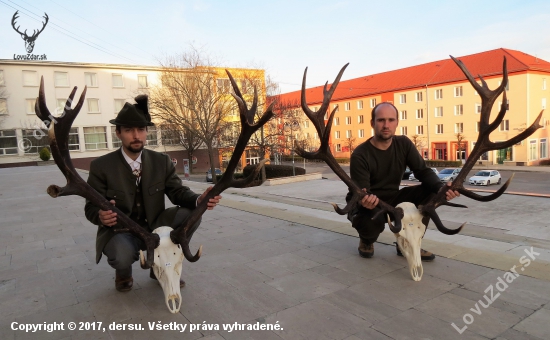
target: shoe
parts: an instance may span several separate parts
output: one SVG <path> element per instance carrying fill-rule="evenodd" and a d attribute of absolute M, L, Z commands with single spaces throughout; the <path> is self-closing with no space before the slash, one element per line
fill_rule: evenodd
<path fill-rule="evenodd" d="M 153 269 L 154 268 L 150 268 L 150 278 L 156 280 L 158 280 L 155 275 Z M 185 282 L 184 280 L 180 278 L 180 288 L 184 288 L 185 286 Z"/>
<path fill-rule="evenodd" d="M 122 292 L 126 292 L 131 290 L 133 285 L 133 280 L 132 276 L 125 278 L 116 275 L 115 282 L 115 287 L 117 291 Z"/>
<path fill-rule="evenodd" d="M 424 261 L 431 261 L 435 259 L 435 254 L 432 253 L 423 249 L 420 250 L 421 256 L 421 260 Z M 394 242 L 395 246 L 396 244 L 397 255 L 403 257 L 403 255 L 398 246 L 397 242 Z"/>
<path fill-rule="evenodd" d="M 364 258 L 370 258 L 373 256 L 374 252 L 374 247 L 372 243 L 370 244 L 364 243 L 361 239 L 360 242 L 358 250 L 360 256 Z"/>

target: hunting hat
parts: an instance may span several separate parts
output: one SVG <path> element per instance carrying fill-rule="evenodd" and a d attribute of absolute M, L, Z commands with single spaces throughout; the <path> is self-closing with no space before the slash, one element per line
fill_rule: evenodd
<path fill-rule="evenodd" d="M 109 121 L 111 124 L 123 126 L 133 127 L 154 126 L 154 123 L 151 122 L 151 117 L 149 113 L 148 104 L 148 95 L 140 95 L 135 98 L 136 104 L 131 104 L 127 102 L 125 104 L 118 114 L 116 118 Z"/>

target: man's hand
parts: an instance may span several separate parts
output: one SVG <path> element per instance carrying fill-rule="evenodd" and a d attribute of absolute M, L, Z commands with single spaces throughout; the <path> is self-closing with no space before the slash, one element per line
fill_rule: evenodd
<path fill-rule="evenodd" d="M 219 195 L 212 198 L 210 198 L 207 204 L 207 208 L 208 210 L 212 210 L 217 204 L 222 197 L 222 196 L 219 196 Z M 197 203 L 197 205 L 199 205 L 213 187 L 211 186 L 206 189 L 206 191 L 198 198 Z"/>
<path fill-rule="evenodd" d="M 372 194 L 371 194 L 363 197 L 361 204 L 364 208 L 369 209 L 373 209 L 378 205 L 379 201 L 378 197 L 376 195 Z M 366 192 L 366 189 L 365 188 L 361 189 L 365 192 Z"/>
<path fill-rule="evenodd" d="M 117 213 L 115 213 L 110 210 L 106 211 L 102 210 L 99 210 L 99 218 L 101 222 L 102 225 L 109 227 L 111 227 L 117 224 Z M 110 203 L 114 205 L 115 205 L 115 201 L 111 199 Z"/>
<path fill-rule="evenodd" d="M 447 190 L 446 193 L 446 200 L 449 201 L 455 198 L 460 196 L 460 194 L 458 191 L 454 190 Z M 451 186 L 452 184 L 452 182 L 450 181 L 446 183 L 448 184 L 446 185 Z"/>

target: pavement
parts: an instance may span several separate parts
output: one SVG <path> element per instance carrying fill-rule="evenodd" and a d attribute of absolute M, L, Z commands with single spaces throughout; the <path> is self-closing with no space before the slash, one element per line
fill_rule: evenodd
<path fill-rule="evenodd" d="M 134 265 L 134 290 L 121 294 L 114 289 L 114 272 L 104 260 L 95 265 L 95 227 L 86 220 L 83 213 L 84 199 L 77 197 L 50 198 L 44 191 L 49 184 L 63 185 L 66 181 L 55 166 L 0 169 L 0 339 L 227 339 L 500 339 L 550 339 L 550 222 L 549 197 L 505 195 L 494 201 L 483 203 L 460 197 L 455 202 L 469 205 L 468 209 L 441 207 L 438 212 L 445 225 L 451 229 L 467 221 L 462 233 L 454 236 L 443 235 L 430 226 L 421 245 L 439 256 L 432 262 L 424 263 L 424 275 L 420 282 L 411 281 L 405 258 L 396 257 L 392 234 L 385 231 L 376 244 L 374 258 L 364 259 L 357 255 L 358 237 L 348 221 L 335 213 L 327 202 L 342 203 L 347 188 L 339 181 L 319 180 L 279 185 L 226 190 L 220 205 L 205 215 L 191 242 L 192 251 L 203 245 L 203 255 L 197 263 L 185 262 L 182 276 L 188 285 L 182 290 L 183 305 L 179 314 L 170 314 L 164 303 L 164 296 L 158 283 L 148 277 L 148 272 Z M 185 181 L 196 192 L 204 191 L 208 183 Z M 59 329 L 31 331 L 39 327 L 53 327 L 56 322 Z M 67 330 L 71 322 L 75 323 L 77 330 Z M 177 326 L 186 327 L 184 332 L 171 329 Z M 127 330 L 130 326 L 144 330 Z"/>

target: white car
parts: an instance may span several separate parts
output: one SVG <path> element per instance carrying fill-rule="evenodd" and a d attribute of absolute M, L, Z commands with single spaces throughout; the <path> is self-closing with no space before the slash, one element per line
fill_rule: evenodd
<path fill-rule="evenodd" d="M 470 177 L 469 182 L 470 185 L 483 185 L 487 186 L 491 184 L 500 184 L 501 182 L 501 176 L 499 172 L 495 170 L 482 170 L 477 172 L 474 176 Z"/>
<path fill-rule="evenodd" d="M 414 175 L 414 173 L 410 173 L 412 174 L 409 177 L 409 181 L 415 181 L 416 179 Z M 436 175 L 438 174 L 438 170 L 435 168 L 431 168 L 432 172 L 433 170 Z"/>

